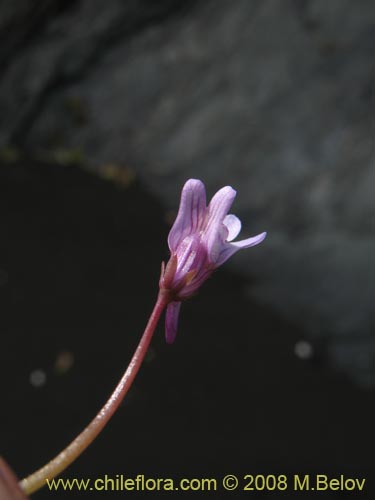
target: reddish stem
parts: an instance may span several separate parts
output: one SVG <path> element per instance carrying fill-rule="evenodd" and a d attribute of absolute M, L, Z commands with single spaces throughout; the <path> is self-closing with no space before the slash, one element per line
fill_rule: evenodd
<path fill-rule="evenodd" d="M 95 439 L 100 433 L 118 408 L 131 386 L 145 356 L 157 324 L 164 309 L 168 302 L 168 296 L 164 293 L 160 291 L 157 300 L 141 339 L 125 372 L 109 399 L 93 420 L 67 447 L 54 458 L 44 466 L 22 480 L 19 484 L 26 494 L 30 494 L 46 485 L 46 479 L 51 479 L 55 477 L 67 468 Z"/>

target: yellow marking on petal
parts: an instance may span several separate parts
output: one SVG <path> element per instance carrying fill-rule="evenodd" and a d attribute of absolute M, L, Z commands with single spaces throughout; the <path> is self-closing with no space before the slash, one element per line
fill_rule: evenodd
<path fill-rule="evenodd" d="M 194 278 L 197 274 L 197 270 L 191 270 L 186 274 L 185 281 L 185 285 L 189 285 Z"/>

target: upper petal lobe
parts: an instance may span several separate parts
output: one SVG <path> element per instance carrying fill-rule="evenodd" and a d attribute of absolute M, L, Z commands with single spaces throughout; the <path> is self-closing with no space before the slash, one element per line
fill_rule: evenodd
<path fill-rule="evenodd" d="M 222 246 L 222 242 L 226 240 L 229 234 L 229 228 L 223 224 L 225 218 L 231 206 L 236 195 L 236 191 L 228 185 L 219 190 L 212 199 L 208 207 L 208 211 L 205 229 L 205 241 L 210 262 L 216 264 Z"/>
<path fill-rule="evenodd" d="M 190 179 L 185 184 L 182 191 L 179 209 L 177 217 L 170 231 L 168 238 L 168 244 L 171 252 L 175 252 L 180 242 L 187 236 L 198 230 L 205 219 L 206 209 L 206 196 L 204 184 L 200 181 L 195 179 Z"/>

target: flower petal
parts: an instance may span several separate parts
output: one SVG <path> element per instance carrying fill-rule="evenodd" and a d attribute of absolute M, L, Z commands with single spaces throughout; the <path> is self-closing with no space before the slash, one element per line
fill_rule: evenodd
<path fill-rule="evenodd" d="M 208 213 L 205 225 L 205 232 L 204 239 L 206 246 L 209 260 L 212 264 L 216 265 L 218 257 L 223 249 L 223 244 L 229 234 L 229 229 L 227 226 L 223 226 L 223 222 L 231 206 L 236 195 L 236 191 L 228 185 L 217 192 L 212 199 L 208 207 Z"/>
<path fill-rule="evenodd" d="M 205 218 L 206 208 L 206 196 L 204 184 L 200 180 L 190 179 L 185 184 L 182 191 L 179 209 L 177 217 L 170 231 L 168 238 L 168 244 L 171 252 L 175 252 L 180 242 L 186 237 L 198 229 Z"/>
<path fill-rule="evenodd" d="M 232 242 L 231 245 L 233 245 L 239 248 L 239 249 L 244 248 L 248 248 L 256 245 L 260 243 L 266 238 L 267 234 L 267 232 L 263 232 L 253 237 L 247 238 L 247 239 L 236 242 Z"/>
<path fill-rule="evenodd" d="M 218 223 L 222 223 L 230 208 L 236 195 L 236 191 L 230 186 L 225 186 L 218 191 L 213 197 L 208 207 L 207 227 L 211 226 Z"/>
<path fill-rule="evenodd" d="M 226 239 L 226 241 L 230 242 L 231 241 L 240 233 L 241 227 L 241 223 L 240 219 L 236 216 L 232 214 L 228 214 L 224 219 L 223 224 L 227 227 L 228 231 L 228 235 Z"/>
<path fill-rule="evenodd" d="M 166 313 L 165 324 L 165 335 L 167 344 L 172 344 L 174 341 L 176 336 L 178 323 L 179 313 L 181 305 L 181 302 L 170 302 L 167 307 Z"/>
<path fill-rule="evenodd" d="M 262 242 L 265 238 L 268 233 L 264 232 L 252 237 L 237 242 L 227 243 L 222 248 L 217 258 L 216 265 L 219 266 L 223 264 L 227 260 L 235 253 L 239 250 L 243 248 L 248 248 L 256 245 Z"/>

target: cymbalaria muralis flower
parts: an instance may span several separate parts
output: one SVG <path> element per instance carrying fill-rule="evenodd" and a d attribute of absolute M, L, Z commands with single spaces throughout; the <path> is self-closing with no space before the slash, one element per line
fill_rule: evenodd
<path fill-rule="evenodd" d="M 159 284 L 160 288 L 168 297 L 168 303 L 166 313 L 166 342 L 171 343 L 175 340 L 181 301 L 192 296 L 213 272 L 217 268 L 239 250 L 253 246 L 262 242 L 266 236 L 266 232 L 261 233 L 256 236 L 239 241 L 233 242 L 241 230 L 241 222 L 234 214 L 228 214 L 237 192 L 230 186 L 223 187 L 214 195 L 207 208 L 206 203 L 206 194 L 204 185 L 200 180 L 190 179 L 185 184 L 182 191 L 178 214 L 169 234 L 168 243 L 171 254 L 170 260 L 165 267 L 163 262 L 161 277 Z"/>

